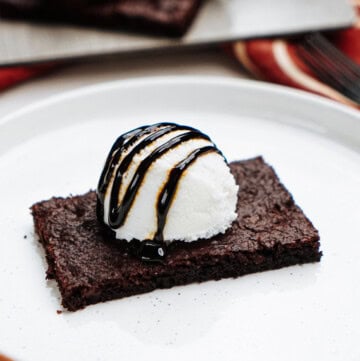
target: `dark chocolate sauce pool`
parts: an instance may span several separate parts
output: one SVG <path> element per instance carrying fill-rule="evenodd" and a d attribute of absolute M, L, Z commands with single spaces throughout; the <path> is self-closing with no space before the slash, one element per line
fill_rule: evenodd
<path fill-rule="evenodd" d="M 122 135 L 117 139 L 111 149 L 100 177 L 97 190 L 97 210 L 99 221 L 104 223 L 103 212 L 105 194 L 112 178 L 114 178 L 110 194 L 110 205 L 108 223 L 112 229 L 117 229 L 123 225 L 150 166 L 158 159 L 170 150 L 175 148 L 184 142 L 194 139 L 200 139 L 211 140 L 208 136 L 193 128 L 172 123 L 160 123 L 153 125 L 140 127 Z M 167 215 L 175 195 L 178 184 L 187 168 L 201 156 L 210 152 L 216 152 L 222 155 L 214 144 L 195 149 L 170 170 L 167 180 L 159 193 L 157 204 L 157 230 L 153 240 L 146 240 L 139 242 L 133 242 L 133 254 L 145 261 L 161 261 L 165 258 L 166 250 L 163 233 L 166 223 Z M 118 199 L 122 184 L 122 177 L 127 171 L 134 156 L 139 153 L 146 147 L 164 135 L 179 130 L 187 131 L 172 138 L 156 148 L 145 158 L 140 163 L 128 186 L 120 203 Z M 119 162 L 122 155 L 142 137 L 143 139 L 131 149 L 129 153 Z"/>

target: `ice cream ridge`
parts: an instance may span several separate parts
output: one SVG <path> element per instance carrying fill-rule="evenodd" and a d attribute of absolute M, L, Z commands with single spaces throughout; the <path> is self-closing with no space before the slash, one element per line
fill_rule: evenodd
<path fill-rule="evenodd" d="M 138 244 L 136 253 L 143 261 L 160 261 L 166 257 L 166 245 L 174 241 L 193 242 L 201 239 L 205 239 L 226 231 L 237 217 L 236 207 L 238 188 L 226 160 L 221 152 L 207 135 L 192 127 L 169 123 L 159 123 L 137 128 L 122 135 L 116 140 L 109 153 L 99 180 L 97 191 L 97 216 L 99 221 L 112 230 L 116 238 Z"/>

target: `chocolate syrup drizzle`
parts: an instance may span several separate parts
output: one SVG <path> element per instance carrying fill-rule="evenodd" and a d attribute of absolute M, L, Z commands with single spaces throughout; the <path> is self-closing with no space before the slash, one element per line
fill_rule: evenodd
<path fill-rule="evenodd" d="M 121 227 L 124 223 L 149 168 L 154 162 L 166 153 L 184 142 L 194 139 L 202 139 L 210 141 L 208 136 L 193 128 L 172 123 L 161 123 L 150 126 L 144 126 L 133 130 L 119 137 L 115 142 L 110 152 L 101 175 L 97 189 L 98 209 L 103 209 L 105 194 L 113 176 L 114 178 L 110 195 L 110 204 L 108 220 L 109 226 L 114 229 Z M 214 144 L 196 149 L 174 167 L 170 172 L 167 180 L 159 194 L 157 205 L 157 230 L 153 240 L 142 241 L 136 248 L 135 254 L 145 261 L 158 261 L 163 259 L 166 253 L 163 233 L 166 223 L 166 218 L 176 192 L 177 187 L 182 175 L 190 165 L 194 163 L 200 156 L 210 152 L 222 154 Z M 185 130 L 188 131 L 172 138 L 152 151 L 146 158 L 142 160 L 128 186 L 122 200 L 119 205 L 119 195 L 122 184 L 122 178 L 128 169 L 134 156 L 139 153 L 146 147 L 161 137 L 176 130 Z M 145 137 L 120 161 L 122 155 L 143 136 Z M 103 212 L 98 212 L 98 219 L 103 223 Z"/>
<path fill-rule="evenodd" d="M 164 241 L 163 232 L 164 228 L 166 224 L 166 218 L 176 191 L 177 187 L 182 175 L 189 166 L 200 156 L 210 152 L 217 152 L 221 154 L 215 146 L 205 146 L 195 150 L 188 155 L 185 159 L 180 162 L 172 169 L 166 182 L 159 196 L 157 204 L 157 231 L 155 235 L 154 239 L 158 241 Z"/>

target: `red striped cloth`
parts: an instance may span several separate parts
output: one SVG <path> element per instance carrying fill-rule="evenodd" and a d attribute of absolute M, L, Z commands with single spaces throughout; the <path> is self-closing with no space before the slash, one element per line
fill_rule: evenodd
<path fill-rule="evenodd" d="M 0 91 L 7 89 L 13 86 L 32 78 L 45 74 L 58 67 L 56 64 L 42 64 L 38 65 L 23 67 L 24 66 L 12 67 L 0 68 Z"/>
<path fill-rule="evenodd" d="M 281 39 L 268 39 L 264 40 L 253 40 L 233 43 L 226 47 L 239 63 L 254 76 L 260 79 L 305 90 L 316 93 L 352 106 L 358 107 L 353 103 L 335 90 L 320 81 L 306 66 L 297 56 L 295 43 Z M 52 70 L 57 68 L 56 64 L 44 64 L 40 65 L 25 67 L 12 67 L 0 69 L 0 91 L 32 78 L 45 74 Z M 335 45 L 356 62 L 360 65 L 360 0 L 353 0 L 358 12 L 359 17 L 357 22 L 353 28 L 339 31 L 333 34 L 331 39 Z"/>
<path fill-rule="evenodd" d="M 360 107 L 332 88 L 320 81 L 316 76 L 300 59 L 297 54 L 295 42 L 278 39 L 268 39 L 264 40 L 259 40 L 241 41 L 230 44 L 228 49 L 238 62 L 249 72 L 258 79 L 269 81 L 275 83 L 293 87 L 322 95 L 332 99 L 360 109 Z M 357 23 L 352 28 L 338 31 L 330 36 L 330 40 L 342 51 L 353 60 L 360 65 L 360 0 L 356 0 L 355 6 L 356 6 L 358 17 Z"/>

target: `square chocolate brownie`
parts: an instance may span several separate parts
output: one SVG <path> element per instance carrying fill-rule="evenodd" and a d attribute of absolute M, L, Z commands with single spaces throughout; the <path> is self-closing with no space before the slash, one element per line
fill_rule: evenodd
<path fill-rule="evenodd" d="M 238 218 L 226 232 L 211 238 L 188 243 L 179 241 L 169 244 L 167 256 L 162 263 L 146 263 L 133 256 L 130 243 L 113 238 L 98 221 L 96 215 L 96 195 L 93 190 L 83 195 L 64 198 L 55 198 L 35 204 L 31 207 L 35 225 L 35 229 L 44 248 L 48 264 L 47 277 L 57 281 L 62 297 L 62 305 L 72 312 L 91 304 L 147 292 L 160 288 L 168 288 L 179 285 L 238 276 L 250 273 L 274 269 L 297 264 L 320 261 L 321 256 L 318 232 L 296 204 L 291 195 L 279 180 L 273 169 L 259 157 L 252 159 L 230 163 L 230 169 L 240 187 L 237 206 Z"/>
<path fill-rule="evenodd" d="M 180 36 L 184 34 L 190 26 L 201 4 L 202 0 L 111 0 L 101 1 L 79 0 L 66 0 L 62 1 L 48 0 L 0 0 L 0 17 L 64 22 L 111 28 L 128 29 L 138 31 L 143 31 L 163 34 L 169 36 Z"/>

